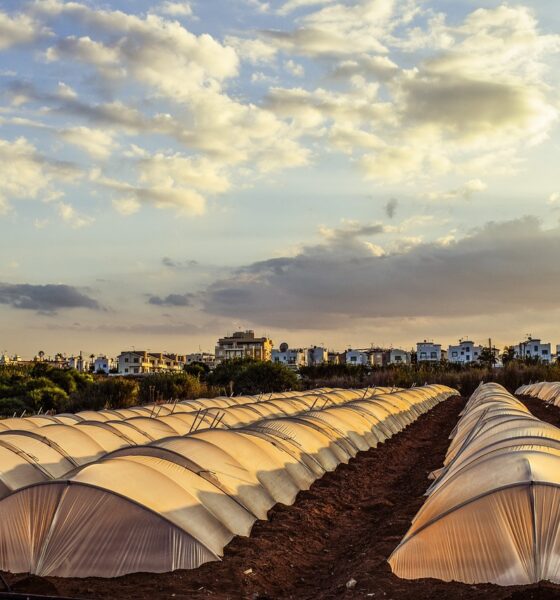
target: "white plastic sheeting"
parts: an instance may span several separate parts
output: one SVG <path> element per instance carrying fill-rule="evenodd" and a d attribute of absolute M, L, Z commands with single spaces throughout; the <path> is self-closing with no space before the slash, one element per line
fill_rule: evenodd
<path fill-rule="evenodd" d="M 443 468 L 433 474 L 434 481 L 428 492 L 428 498 L 414 519 L 411 527 L 388 561 L 394 573 L 405 579 L 432 578 L 469 583 L 493 583 L 501 585 L 523 585 L 545 580 L 560 583 L 560 429 L 541 421 L 531 414 L 525 406 L 498 384 L 486 384 L 479 387 L 469 400 L 454 431 Z"/>
<path fill-rule="evenodd" d="M 322 388 L 308 392 L 288 392 L 259 396 L 240 396 L 233 398 L 202 399 L 173 404 L 156 405 L 117 410 L 87 411 L 72 415 L 38 416 L 0 420 L 0 498 L 28 484 L 59 478 L 75 468 L 95 461 L 109 452 L 174 436 L 182 436 L 203 428 L 233 428 L 251 424 L 262 419 L 295 415 L 313 408 L 338 405 L 353 400 L 373 397 L 388 392 L 391 388 L 376 388 L 356 390 Z"/>
<path fill-rule="evenodd" d="M 516 390 L 516 395 L 524 395 L 540 399 L 546 402 L 560 407 L 560 382 L 538 382 L 540 383 L 530 384 L 522 386 Z"/>
<path fill-rule="evenodd" d="M 0 500 L 0 570 L 48 575 L 84 577 L 89 576 L 113 577 L 137 571 L 162 572 L 182 568 L 194 568 L 205 562 L 219 559 L 226 544 L 236 535 L 248 535 L 255 520 L 267 518 L 268 510 L 277 503 L 291 504 L 300 490 L 308 489 L 313 482 L 362 450 L 374 447 L 456 392 L 444 386 L 428 386 L 390 394 L 366 397 L 347 391 L 339 397 L 340 402 L 289 416 L 262 419 L 237 429 L 205 429 L 183 436 L 160 439 L 149 444 L 121 448 L 95 462 L 77 469 L 63 480 L 31 484 Z"/>

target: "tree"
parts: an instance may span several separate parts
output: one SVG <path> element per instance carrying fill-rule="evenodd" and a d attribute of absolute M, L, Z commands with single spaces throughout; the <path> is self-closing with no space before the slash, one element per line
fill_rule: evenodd
<path fill-rule="evenodd" d="M 478 358 L 478 363 L 486 365 L 491 368 L 497 363 L 497 358 L 495 353 L 492 348 L 487 347 L 483 347 Z"/>
<path fill-rule="evenodd" d="M 264 393 L 280 392 L 295 389 L 299 383 L 296 374 L 291 370 L 282 364 L 267 362 L 256 362 L 247 365 L 239 374 L 234 382 L 234 389 L 235 393 L 253 395 Z"/>
<path fill-rule="evenodd" d="M 515 348 L 512 346 L 506 346 L 503 351 L 501 358 L 502 362 L 505 366 L 512 362 L 515 358 Z"/>
<path fill-rule="evenodd" d="M 175 399 L 186 399 L 198 397 L 202 388 L 200 380 L 195 376 L 185 372 L 165 373 L 152 374 L 142 378 L 139 391 L 140 399 L 143 403 L 150 403 L 153 399 L 151 389 L 154 389 L 155 399 L 161 398 L 167 401 Z"/>

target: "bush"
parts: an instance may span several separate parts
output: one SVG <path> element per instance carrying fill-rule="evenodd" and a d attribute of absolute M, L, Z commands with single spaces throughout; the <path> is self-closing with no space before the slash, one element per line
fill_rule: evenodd
<path fill-rule="evenodd" d="M 175 399 L 191 399 L 199 396 L 206 389 L 201 383 L 199 378 L 191 374 L 184 372 L 179 372 L 175 373 L 161 373 L 149 375 L 142 378 L 140 384 L 140 399 L 142 403 L 147 403 L 157 400 L 171 401 Z"/>
<path fill-rule="evenodd" d="M 253 394 L 277 392 L 298 388 L 298 379 L 295 373 L 283 365 L 276 363 L 257 361 L 250 359 L 237 359 L 221 363 L 208 377 L 208 383 L 219 387 L 227 394 Z"/>
<path fill-rule="evenodd" d="M 139 386 L 136 380 L 122 377 L 111 377 L 109 378 L 99 378 L 95 382 L 72 395 L 71 400 L 71 410 L 76 412 L 82 410 L 100 410 L 106 408 L 110 409 L 125 408 L 138 404 Z"/>

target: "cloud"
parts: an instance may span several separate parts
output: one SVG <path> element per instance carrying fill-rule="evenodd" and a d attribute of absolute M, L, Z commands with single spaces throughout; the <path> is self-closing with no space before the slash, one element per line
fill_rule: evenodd
<path fill-rule="evenodd" d="M 290 59 L 284 63 L 284 68 L 292 75 L 296 77 L 303 77 L 305 73 L 304 67 L 301 64 L 297 63 Z"/>
<path fill-rule="evenodd" d="M 199 265 L 198 261 L 194 260 L 184 260 L 178 261 L 173 259 L 169 257 L 163 257 L 161 263 L 168 268 L 179 269 L 191 268 Z"/>
<path fill-rule="evenodd" d="M 206 290 L 204 303 L 206 312 L 230 318 L 243 319 L 255 324 L 297 329 L 322 328 L 345 328 L 371 319 L 449 317 L 462 317 L 509 314 L 530 307 L 540 312 L 556 307 L 557 283 L 560 273 L 560 228 L 543 229 L 536 219 L 528 217 L 520 220 L 489 224 L 456 241 L 418 243 L 406 250 L 377 255 L 371 252 L 361 235 L 372 230 L 355 226 L 345 233 L 337 232 L 318 245 L 304 247 L 296 256 L 264 260 L 239 269 L 230 277 L 215 282 Z"/>
<path fill-rule="evenodd" d="M 11 16 L 0 10 L 0 51 L 4 50 L 16 45 L 31 43 L 41 36 L 49 33 L 43 27 L 29 16 L 24 14 L 18 14 Z"/>
<path fill-rule="evenodd" d="M 455 200 L 459 199 L 466 200 L 470 200 L 477 193 L 479 193 L 487 189 L 487 185 L 479 179 L 473 179 L 468 181 L 460 187 L 444 192 L 431 192 L 426 194 L 426 197 L 431 200 Z"/>
<path fill-rule="evenodd" d="M 180 2 L 168 1 L 163 2 L 160 6 L 157 7 L 157 12 L 168 15 L 176 17 L 193 17 L 193 10 L 190 2 L 184 0 Z"/>
<path fill-rule="evenodd" d="M 335 0 L 288 0 L 277 10 L 277 14 L 282 15 L 287 15 L 292 12 L 298 10 L 302 8 L 307 8 L 312 6 L 328 4 Z"/>
<path fill-rule="evenodd" d="M 58 202 L 57 206 L 58 208 L 58 213 L 61 220 L 76 229 L 82 228 L 91 224 L 94 220 L 92 217 L 78 213 L 72 205 L 62 202 Z"/>
<path fill-rule="evenodd" d="M 396 213 L 396 212 L 398 205 L 398 200 L 395 198 L 391 198 L 386 204 L 384 208 L 386 214 L 388 218 L 393 219 Z"/>
<path fill-rule="evenodd" d="M 158 306 L 179 307 L 185 307 L 192 306 L 193 294 L 185 293 L 187 294 L 170 294 L 164 297 L 153 295 L 149 297 L 148 302 L 149 304 Z"/>
<path fill-rule="evenodd" d="M 107 159 L 112 153 L 115 148 L 115 144 L 111 133 L 105 130 L 88 128 L 84 126 L 76 126 L 61 131 L 59 135 L 63 139 L 68 143 L 74 145 L 88 153 L 93 159 L 103 160 Z"/>
<path fill-rule="evenodd" d="M 76 288 L 68 285 L 52 284 L 41 285 L 0 283 L 0 304 L 5 304 L 17 309 L 32 310 L 47 314 L 53 314 L 62 309 L 85 308 L 95 310 L 101 310 L 99 303 L 94 299 L 81 292 Z"/>
<path fill-rule="evenodd" d="M 80 176 L 80 172 L 72 165 L 66 162 L 50 160 L 38 152 L 34 145 L 24 138 L 19 138 L 14 141 L 5 140 L 0 138 L 0 212 L 10 210 L 10 200 L 18 199 L 22 200 L 40 198 L 44 200 L 55 198 L 60 195 L 56 188 L 56 184 L 70 181 Z"/>

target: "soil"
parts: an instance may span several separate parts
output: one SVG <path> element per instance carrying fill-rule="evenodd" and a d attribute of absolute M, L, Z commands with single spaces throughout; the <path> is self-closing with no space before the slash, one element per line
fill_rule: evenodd
<path fill-rule="evenodd" d="M 309 491 L 300 493 L 295 504 L 289 507 L 279 505 L 270 511 L 269 520 L 256 522 L 250 538 L 236 538 L 227 546 L 223 561 L 205 564 L 200 569 L 162 574 L 135 574 L 113 579 L 62 579 L 7 575 L 14 591 L 50 594 L 56 593 L 68 597 L 124 600 L 195 599 L 284 599 L 311 600 L 371 598 L 375 600 L 422 600 L 436 598 L 443 600 L 466 600 L 483 598 L 520 600 L 560 598 L 560 586 L 548 583 L 532 586 L 507 588 L 490 585 L 469 585 L 431 580 L 405 581 L 392 575 L 387 558 L 406 532 L 413 517 L 425 500 L 423 495 L 428 485 L 427 474 L 441 465 L 449 443 L 448 435 L 457 421 L 465 400 L 455 397 L 439 405 L 402 432 L 375 449 L 365 452 L 315 483 Z M 546 407 L 542 401 L 523 398 L 531 411 L 540 418 L 560 426 L 560 409 Z M 351 589 L 346 586 L 353 579 L 356 583 Z"/>

